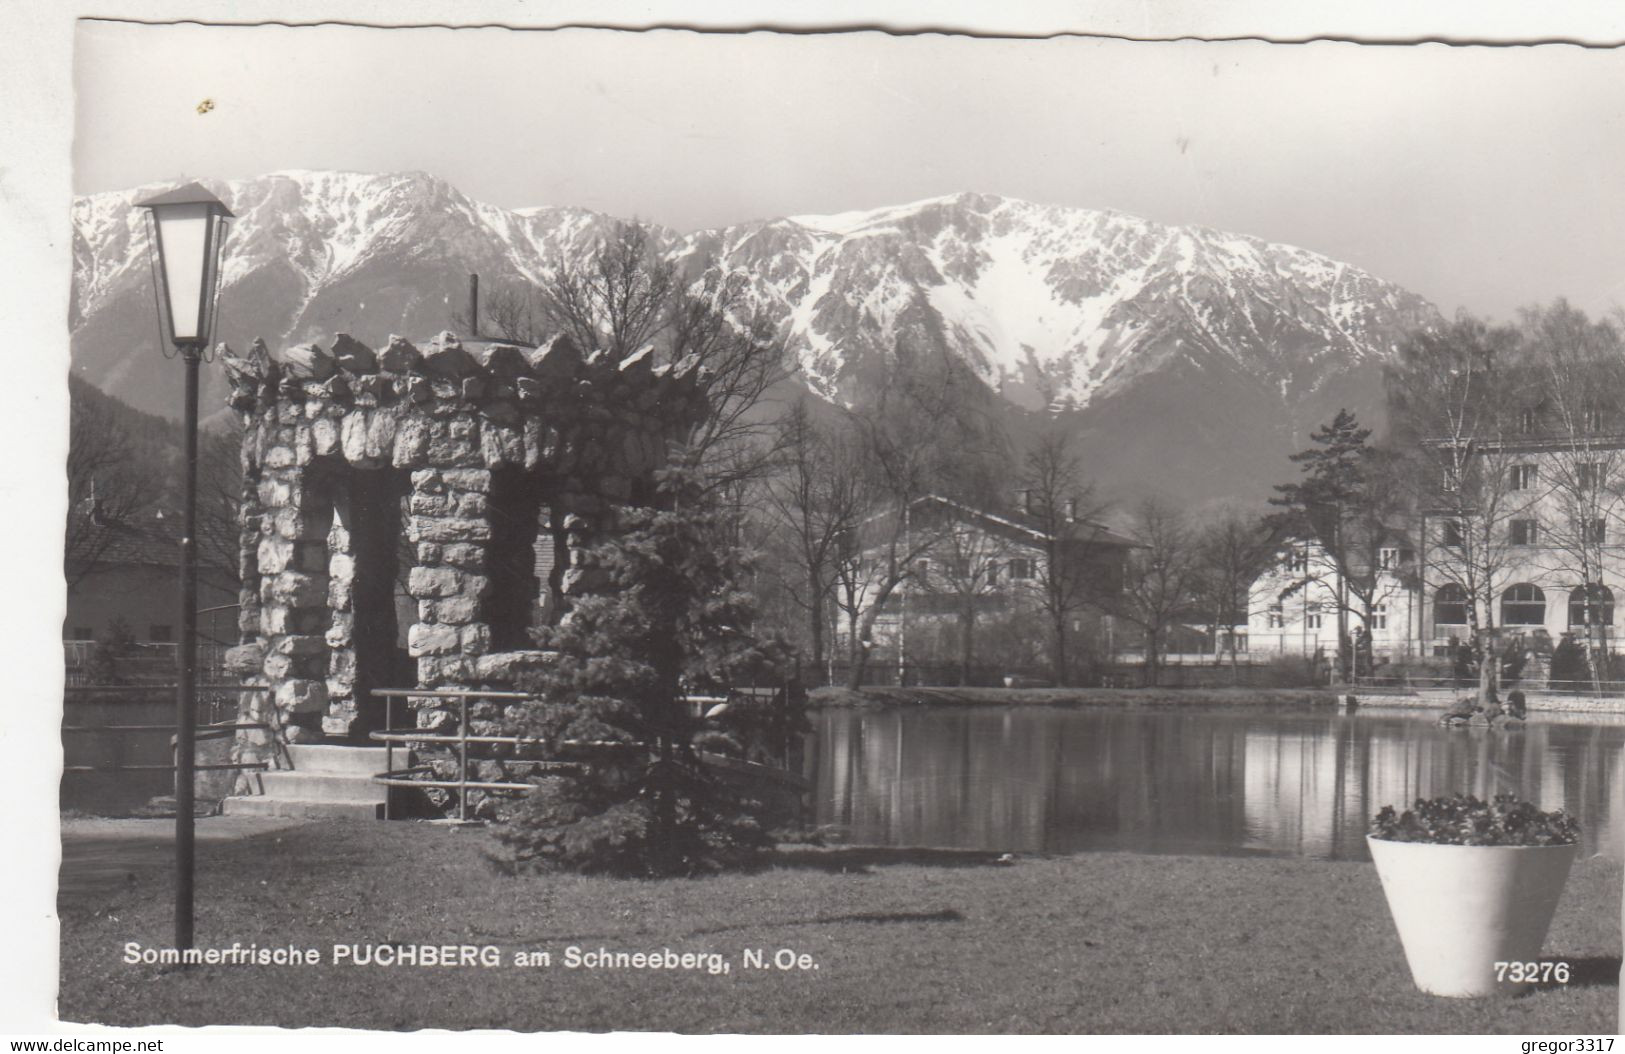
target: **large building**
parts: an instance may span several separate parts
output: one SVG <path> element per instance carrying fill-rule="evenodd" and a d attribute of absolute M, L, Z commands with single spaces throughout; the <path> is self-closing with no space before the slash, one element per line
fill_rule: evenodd
<path fill-rule="evenodd" d="M 1537 656 L 1547 655 L 1566 633 L 1597 650 L 1617 650 L 1615 598 L 1625 586 L 1625 519 L 1621 518 L 1621 493 L 1625 478 L 1625 437 L 1605 431 L 1599 419 L 1579 431 L 1552 429 L 1537 407 L 1519 411 L 1508 434 L 1476 443 L 1469 459 L 1458 459 L 1471 479 L 1463 482 L 1446 467 L 1437 492 L 1404 528 L 1408 543 L 1383 550 L 1379 592 L 1382 598 L 1369 628 L 1375 653 L 1392 658 L 1442 658 L 1471 637 L 1473 624 L 1492 625 Z M 1339 580 L 1327 554 L 1315 544 L 1293 543 L 1251 589 L 1248 627 L 1251 653 L 1335 654 Z M 1347 617 L 1351 633 L 1364 622 L 1356 609 Z"/>

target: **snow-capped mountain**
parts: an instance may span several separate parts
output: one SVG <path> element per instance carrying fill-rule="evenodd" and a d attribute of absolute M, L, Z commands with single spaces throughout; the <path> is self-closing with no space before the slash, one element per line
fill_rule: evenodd
<path fill-rule="evenodd" d="M 684 248 L 752 278 L 758 296 L 785 324 L 812 385 L 831 395 L 899 341 L 946 348 L 1010 401 L 1032 410 L 1046 406 L 1084 407 L 1179 359 L 1217 360 L 1279 388 L 1286 397 L 1311 393 L 1334 372 L 1362 359 L 1387 356 L 1407 330 L 1437 317 L 1427 301 L 1357 269 L 1304 250 L 1202 228 L 1169 227 L 1116 212 L 1044 206 L 985 195 L 965 194 L 902 206 L 830 216 L 799 216 L 694 235 Z"/>
<path fill-rule="evenodd" d="M 538 279 L 547 260 L 588 251 L 615 220 L 578 208 L 541 208 L 509 211 L 476 202 L 440 179 L 420 172 L 387 175 L 289 171 L 241 181 L 202 180 L 235 214 L 227 243 L 216 338 L 241 349 L 260 336 L 273 348 L 347 332 L 366 342 L 383 342 L 392 332 L 419 338 L 450 328 L 451 314 L 466 307 L 469 273 L 496 279 Z M 75 369 L 99 386 L 140 409 L 178 416 L 175 381 L 157 366 L 158 342 L 143 212 L 132 205 L 174 185 L 162 184 L 82 198 L 76 203 L 72 348 Z M 224 382 L 217 376 L 204 397 L 220 394 Z"/>
<path fill-rule="evenodd" d="M 745 277 L 753 301 L 778 321 L 809 388 L 830 399 L 850 401 L 899 348 L 947 354 L 1001 397 L 1015 416 L 1047 408 L 1065 414 L 1082 435 L 1097 477 L 1158 485 L 1194 497 L 1260 489 L 1221 467 L 1231 459 L 1275 461 L 1340 406 L 1376 411 L 1380 365 L 1408 330 L 1439 321 L 1432 305 L 1396 286 L 1310 251 L 1201 228 L 1167 226 L 1115 212 L 1039 205 L 986 195 L 965 194 L 868 211 L 759 221 L 685 236 L 657 228 L 660 245 L 694 274 L 717 267 Z M 467 274 L 477 271 L 486 287 L 541 277 L 561 255 L 586 252 L 617 220 L 575 208 L 502 209 L 477 202 L 429 174 L 283 172 L 243 181 L 204 181 L 238 216 L 230 236 L 217 337 L 241 348 L 258 335 L 274 347 L 344 332 L 374 344 L 395 333 L 424 337 L 445 328 L 466 302 Z M 141 409 L 176 414 L 176 383 L 160 363 L 141 213 L 132 204 L 169 185 L 91 196 L 75 205 L 74 367 L 100 386 Z"/>

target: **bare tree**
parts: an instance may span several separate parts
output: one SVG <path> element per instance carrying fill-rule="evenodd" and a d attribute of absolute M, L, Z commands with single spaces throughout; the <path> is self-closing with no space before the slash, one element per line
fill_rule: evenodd
<path fill-rule="evenodd" d="M 1520 314 L 1525 354 L 1546 394 L 1540 415 L 1544 433 L 1543 456 L 1529 468 L 1537 476 L 1532 482 L 1550 515 L 1543 518 L 1544 545 L 1538 552 L 1547 568 L 1579 580 L 1571 595 L 1562 599 L 1572 613 L 1578 610 L 1594 686 L 1598 691 L 1609 670 L 1608 622 L 1612 607 L 1604 580 L 1605 559 L 1621 528 L 1620 502 L 1625 456 L 1617 441 L 1618 411 L 1611 403 L 1614 393 L 1625 388 L 1625 352 L 1619 330 L 1609 320 L 1593 321 L 1561 299 L 1549 307 L 1527 309 Z"/>
<path fill-rule="evenodd" d="M 473 336 L 489 336 L 533 347 L 539 346 L 548 339 L 549 333 L 539 313 L 533 288 L 523 278 L 481 288 L 479 296 L 479 318 L 472 317 L 465 311 L 454 311 L 451 316 L 452 326 Z"/>
<path fill-rule="evenodd" d="M 1052 678 L 1057 685 L 1068 685 L 1071 673 L 1071 625 L 1078 612 L 1099 599 L 1104 571 L 1090 555 L 1090 546 L 1105 530 L 1098 523 L 1111 506 L 1097 497 L 1093 485 L 1084 478 L 1083 463 L 1070 435 L 1054 419 L 1025 453 L 1020 474 L 1024 515 L 1041 534 L 1042 556 L 1035 571 L 1037 589 L 1050 630 Z"/>
<path fill-rule="evenodd" d="M 971 497 L 973 504 L 983 500 L 1004 449 L 1002 434 L 963 387 L 963 378 L 953 370 L 916 362 L 902 348 L 869 401 L 846 416 L 874 507 L 844 544 L 837 568 L 837 602 L 847 619 L 850 667 L 848 686 L 861 685 L 877 618 L 943 536 L 945 524 L 941 517 L 917 518 L 916 510 L 921 500 L 934 494 Z"/>
<path fill-rule="evenodd" d="M 67 470 L 70 505 L 65 538 L 65 573 L 70 589 L 101 568 L 110 548 L 154 508 L 162 491 L 162 479 L 141 447 L 121 424 L 114 402 L 77 377 L 70 377 L 70 413 Z"/>
<path fill-rule="evenodd" d="M 841 563 L 862 519 L 876 508 L 870 476 L 865 472 L 857 446 L 844 431 L 819 426 L 804 401 L 796 402 L 777 425 L 781 469 L 761 486 L 763 502 L 788 565 L 784 590 L 806 617 L 811 664 L 821 668 L 827 660 L 826 633 Z"/>
<path fill-rule="evenodd" d="M 1146 685 L 1157 685 L 1167 638 L 1181 613 L 1190 607 L 1197 569 L 1195 537 L 1184 517 L 1168 504 L 1154 497 L 1142 501 L 1134 510 L 1131 532 L 1140 546 L 1130 554 L 1123 591 L 1114 604 L 1114 611 L 1141 629 L 1144 640 L 1144 673 Z"/>
<path fill-rule="evenodd" d="M 957 648 L 960 682 L 967 685 L 971 682 L 975 656 L 977 622 L 982 610 L 1002 594 L 1001 574 L 1008 574 L 1010 556 L 1018 550 L 1006 536 L 960 520 L 950 519 L 939 533 L 939 543 L 932 549 L 930 570 L 920 577 L 923 592 L 945 599 L 952 605 L 957 625 Z"/>
<path fill-rule="evenodd" d="M 1251 615 L 1249 599 L 1252 584 L 1272 564 L 1277 546 L 1276 536 L 1263 518 L 1235 506 L 1220 509 L 1200 525 L 1195 538 L 1195 566 L 1192 576 L 1192 599 L 1208 616 L 1215 633 L 1215 664 L 1221 660 L 1220 640 L 1225 640 L 1233 674 L 1238 664 L 1238 643 L 1235 627 L 1246 623 Z"/>
<path fill-rule="evenodd" d="M 505 285 L 491 301 L 484 328 L 497 335 L 535 345 L 565 335 L 584 353 L 619 361 L 648 347 L 656 364 L 694 368 L 711 410 L 688 439 L 688 463 L 702 468 L 711 490 L 738 501 L 741 482 L 764 474 L 774 455 L 772 420 L 757 407 L 772 386 L 789 373 L 789 359 L 777 325 L 749 301 L 746 276 L 709 270 L 694 280 L 686 279 L 678 262 L 663 254 L 650 227 L 639 223 L 618 223 L 589 253 L 553 260 L 545 277 L 528 291 Z"/>
<path fill-rule="evenodd" d="M 234 428 L 230 431 L 205 431 L 199 435 L 199 470 L 197 554 L 201 574 L 221 587 L 234 587 L 241 579 L 241 548 L 242 526 L 239 518 L 242 505 L 241 432 Z"/>
<path fill-rule="evenodd" d="M 1518 332 L 1508 327 L 1493 327 L 1463 314 L 1441 331 L 1417 333 L 1403 345 L 1386 375 L 1391 427 L 1408 469 L 1404 476 L 1428 526 L 1423 539 L 1423 563 L 1432 579 L 1460 590 L 1471 640 L 1479 659 L 1479 699 L 1486 708 L 1498 701 L 1500 641 L 1495 607 L 1532 536 L 1519 532 L 1532 529 L 1540 494 L 1526 484 L 1519 442 L 1536 433 L 1539 407 L 1529 401 L 1529 372 L 1518 365 Z"/>

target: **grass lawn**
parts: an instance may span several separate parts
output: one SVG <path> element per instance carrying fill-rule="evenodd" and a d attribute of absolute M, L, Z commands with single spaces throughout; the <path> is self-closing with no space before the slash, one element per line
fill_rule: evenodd
<path fill-rule="evenodd" d="M 822 687 L 809 692 L 809 702 L 816 707 L 984 706 L 1093 706 L 1117 708 L 1154 707 L 1203 707 L 1337 705 L 1344 697 L 1336 691 L 1318 688 L 1273 689 L 1269 688 L 1026 688 L 959 687 L 865 687 L 855 691 L 841 687 Z"/>
<path fill-rule="evenodd" d="M 495 843 L 480 829 L 330 821 L 229 841 L 199 841 L 197 933 L 199 947 L 313 945 L 324 952 L 322 966 L 203 966 L 182 970 L 120 962 L 125 942 L 167 946 L 172 925 L 169 875 L 148 866 L 119 888 L 99 886 L 63 898 L 60 1017 L 113 1024 L 341 1026 L 376 1029 L 669 1030 L 684 1032 L 1190 1032 L 1605 1033 L 1615 1029 L 1621 882 L 1620 865 L 1600 859 L 1578 861 L 1555 920 L 1546 953 L 1572 964 L 1572 983 L 1509 999 L 1468 1001 L 1427 997 L 1413 989 L 1371 864 L 1294 860 L 1094 854 L 1000 864 L 990 854 L 848 848 L 783 850 L 775 867 L 755 873 L 662 882 L 501 875 L 482 860 Z M 334 943 L 497 944 L 506 963 L 499 968 L 329 965 Z M 566 969 L 562 957 L 570 944 L 589 950 L 719 952 L 732 963 L 731 972 Z M 751 948 L 809 954 L 819 969 L 746 969 L 741 954 Z M 508 966 L 516 950 L 549 950 L 551 968 Z"/>

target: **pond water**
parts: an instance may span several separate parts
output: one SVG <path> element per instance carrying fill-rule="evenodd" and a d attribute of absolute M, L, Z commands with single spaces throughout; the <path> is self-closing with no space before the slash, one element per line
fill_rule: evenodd
<path fill-rule="evenodd" d="M 1112 849 L 1151 853 L 1255 854 L 1368 860 L 1363 836 L 1369 819 L 1380 807 L 1458 791 L 1484 796 L 1514 791 L 1545 809 L 1565 808 L 1581 819 L 1585 852 L 1620 858 L 1625 841 L 1625 810 L 1620 805 L 1625 718 L 1591 715 L 1533 719 L 1519 732 L 1441 729 L 1432 712 L 1246 709 L 1198 711 L 1025 708 L 818 710 L 810 765 L 816 772 L 816 819 L 853 843 L 1054 853 Z"/>

